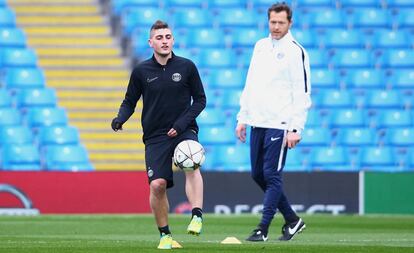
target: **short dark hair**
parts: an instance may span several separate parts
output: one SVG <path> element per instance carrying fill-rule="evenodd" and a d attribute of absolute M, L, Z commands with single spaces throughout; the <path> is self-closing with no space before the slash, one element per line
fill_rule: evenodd
<path fill-rule="evenodd" d="M 287 14 L 287 18 L 290 22 L 292 18 L 292 9 L 284 2 L 280 3 L 277 3 L 270 6 L 268 10 L 268 19 L 270 19 L 270 13 L 274 11 L 274 12 L 279 13 L 285 11 Z"/>
<path fill-rule="evenodd" d="M 157 20 L 151 27 L 150 31 L 161 29 L 169 28 L 169 27 L 168 23 L 165 22 L 161 20 Z"/>

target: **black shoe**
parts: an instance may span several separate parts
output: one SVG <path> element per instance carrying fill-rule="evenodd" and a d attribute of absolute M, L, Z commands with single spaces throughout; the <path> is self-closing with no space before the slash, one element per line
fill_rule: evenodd
<path fill-rule="evenodd" d="M 278 240 L 284 241 L 288 241 L 292 239 L 296 234 L 301 232 L 307 227 L 301 218 L 298 221 L 288 224 L 283 225 L 282 230 L 282 236 L 278 238 L 280 239 Z"/>
<path fill-rule="evenodd" d="M 252 233 L 246 240 L 249 241 L 255 242 L 266 241 L 268 240 L 267 233 L 263 232 L 263 230 L 259 229 L 254 229 Z"/>

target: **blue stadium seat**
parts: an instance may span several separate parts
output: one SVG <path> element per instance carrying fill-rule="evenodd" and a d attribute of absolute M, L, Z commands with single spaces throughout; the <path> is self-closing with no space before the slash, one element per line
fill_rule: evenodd
<path fill-rule="evenodd" d="M 40 146 L 43 147 L 45 146 L 56 145 L 79 144 L 80 139 L 78 130 L 74 127 L 70 126 L 47 126 L 39 128 L 39 129 L 37 138 Z"/>
<path fill-rule="evenodd" d="M 366 67 L 371 67 L 373 64 L 373 58 L 371 52 L 363 49 L 339 49 L 337 50 L 336 50 L 334 55 L 332 58 L 332 64 L 336 67 L 342 68 L 359 67 L 357 68 Z"/>
<path fill-rule="evenodd" d="M 386 130 L 385 137 L 385 144 L 399 146 L 403 146 L 410 147 L 414 146 L 414 130 L 411 126 L 411 128 L 407 127 L 403 128 L 401 127 L 397 127 L 395 128 L 390 128 Z"/>
<path fill-rule="evenodd" d="M 179 29 L 184 27 L 188 28 L 203 27 L 212 27 L 212 24 L 213 16 L 211 12 L 207 10 L 205 10 L 198 8 L 186 8 L 182 9 L 179 9 L 173 13 L 172 18 L 173 22 L 172 23 L 174 27 Z"/>
<path fill-rule="evenodd" d="M 322 127 L 326 126 L 327 122 L 326 118 L 319 110 L 311 109 L 308 113 L 307 117 L 306 126 L 307 127 Z"/>
<path fill-rule="evenodd" d="M 341 145 L 352 146 L 357 147 L 364 146 L 373 145 L 377 144 L 377 136 L 376 132 L 372 129 L 370 128 L 361 127 L 363 128 L 339 128 L 335 139 L 336 144 Z"/>
<path fill-rule="evenodd" d="M 408 48 L 413 46 L 410 44 L 409 37 L 410 35 L 408 31 L 402 30 L 378 30 L 380 31 L 375 31 L 374 38 L 372 46 L 375 48 L 379 47 L 382 48 Z"/>
<path fill-rule="evenodd" d="M 213 145 L 228 144 L 232 144 L 236 143 L 236 137 L 233 129 L 229 127 L 225 126 L 219 126 L 221 127 L 200 128 L 199 133 L 199 139 L 201 144 L 204 145 Z"/>
<path fill-rule="evenodd" d="M 266 12 L 269 7 L 276 2 L 273 0 L 255 0 L 250 2 L 252 3 L 254 8 L 262 12 Z M 288 1 L 283 1 L 290 5 L 292 4 L 292 0 L 286 0 Z"/>
<path fill-rule="evenodd" d="M 367 122 L 366 114 L 364 110 L 348 109 L 339 109 L 335 110 L 330 110 L 330 123 L 332 127 L 362 127 L 366 126 Z"/>
<path fill-rule="evenodd" d="M 124 9 L 131 7 L 155 7 L 159 7 L 159 1 L 155 0 L 117 0 L 113 1 L 110 1 L 111 5 L 111 11 L 112 15 L 116 16 L 120 16 L 120 15 Z"/>
<path fill-rule="evenodd" d="M 15 144 L 11 145 L 5 145 L 3 149 L 2 162 L 2 166 L 3 170 L 30 170 L 37 171 L 41 170 L 40 158 L 40 154 L 36 146 L 32 144 Z"/>
<path fill-rule="evenodd" d="M 414 7 L 414 5 L 413 1 L 409 0 L 387 0 L 387 5 L 390 7 L 399 8 L 401 9 L 409 7 L 410 8 Z"/>
<path fill-rule="evenodd" d="M 37 63 L 37 57 L 33 49 L 29 48 L 7 48 L 2 50 L 0 54 L 0 58 L 2 58 L 2 61 L 0 62 L 0 66 L 7 67 L 36 67 Z"/>
<path fill-rule="evenodd" d="M 322 38 L 322 43 L 325 47 L 330 48 L 362 48 L 364 47 L 366 43 L 364 39 L 364 37 L 365 37 L 363 32 L 356 29 L 351 30 L 347 29 L 327 29 L 326 32 Z"/>
<path fill-rule="evenodd" d="M 393 87 L 407 89 L 413 89 L 414 87 L 414 69 L 399 69 L 397 68 L 392 70 L 392 73 L 390 78 L 390 82 Z"/>
<path fill-rule="evenodd" d="M 302 29 L 292 28 L 291 31 L 292 35 L 296 41 L 300 43 L 303 47 L 308 48 L 317 47 L 319 46 L 318 43 L 315 38 L 315 30 L 311 29 Z"/>
<path fill-rule="evenodd" d="M 309 26 L 313 28 L 317 27 L 328 28 L 345 28 L 346 24 L 345 22 L 347 19 L 344 11 L 340 9 L 328 8 L 319 8 L 315 10 L 311 10 L 308 15 L 309 15 Z"/>
<path fill-rule="evenodd" d="M 84 146 L 78 145 L 58 145 L 56 146 L 51 146 L 46 149 L 46 169 L 52 171 L 92 171 L 94 167 L 90 164 L 87 151 Z"/>
<path fill-rule="evenodd" d="M 306 146 L 328 146 L 330 145 L 332 141 L 331 134 L 330 130 L 326 128 L 319 128 L 321 127 L 316 128 L 312 128 L 308 127 L 302 133 L 302 139 L 300 143 L 301 145 Z"/>
<path fill-rule="evenodd" d="M 384 147 L 380 147 L 370 146 L 371 147 L 366 147 L 362 149 L 361 148 L 360 159 L 360 165 L 364 168 L 371 169 L 375 169 L 375 167 L 388 166 L 396 166 L 397 164 L 397 160 L 394 152 L 392 148 L 388 146 Z"/>
<path fill-rule="evenodd" d="M 327 68 L 313 68 L 312 70 L 311 79 L 312 87 L 317 88 L 339 88 L 340 86 L 340 76 L 338 72 L 339 71 L 329 69 Z"/>
<path fill-rule="evenodd" d="M 201 75 L 203 84 L 204 84 L 205 94 L 207 98 L 207 108 L 211 108 L 220 107 L 222 104 L 222 92 L 224 92 L 220 89 L 213 89 L 206 87 L 206 83 L 204 80 L 204 76 L 202 76 Z"/>
<path fill-rule="evenodd" d="M 253 50 L 254 49 L 251 48 L 247 49 L 241 50 L 240 54 L 238 55 L 237 62 L 237 67 L 244 68 L 248 68 L 250 64 L 251 59 L 253 51 Z"/>
<path fill-rule="evenodd" d="M 307 171 L 308 169 L 305 163 L 305 162 L 307 158 L 306 154 L 304 154 L 300 148 L 297 147 L 293 149 L 288 149 L 286 156 L 285 165 L 283 169 L 283 171 Z"/>
<path fill-rule="evenodd" d="M 334 7 L 335 5 L 335 0 L 295 0 L 293 4 L 297 7 Z"/>
<path fill-rule="evenodd" d="M 129 36 L 137 27 L 141 31 L 148 32 L 152 24 L 158 19 L 163 20 L 168 22 L 167 16 L 167 12 L 162 9 L 149 7 L 133 7 L 127 8 L 122 12 L 121 18 L 122 34 L 124 36 Z"/>
<path fill-rule="evenodd" d="M 242 93 L 242 89 L 227 89 L 223 91 L 222 109 L 237 109 L 237 111 L 240 107 L 240 98 Z"/>
<path fill-rule="evenodd" d="M 315 168 L 320 168 L 327 169 L 331 167 L 342 166 L 351 166 L 351 160 L 349 156 L 349 153 L 347 149 L 343 147 L 314 147 L 311 151 L 309 158 L 311 166 Z"/>
<path fill-rule="evenodd" d="M 26 119 L 29 126 L 33 128 L 37 128 L 45 126 L 60 125 L 58 126 L 67 125 L 68 121 L 67 115 L 65 109 L 56 107 L 47 107 L 45 108 L 30 108 L 28 109 Z"/>
<path fill-rule="evenodd" d="M 387 9 L 373 8 L 355 8 L 350 15 L 349 19 L 352 23 L 350 24 L 354 27 L 366 27 L 375 28 L 382 27 L 386 28 L 391 26 L 391 24 L 390 20 L 392 20 L 391 12 Z"/>
<path fill-rule="evenodd" d="M 25 47 L 26 45 L 26 37 L 24 33 L 21 28 L 16 28 L 0 27 L 0 47 Z"/>
<path fill-rule="evenodd" d="M 227 8 L 223 9 L 220 9 L 216 19 L 219 26 L 223 28 L 230 27 L 232 28 L 237 27 L 263 27 L 266 20 L 261 16 L 258 15 L 255 11 L 244 8 Z"/>
<path fill-rule="evenodd" d="M 0 27 L 15 27 L 16 25 L 16 17 L 14 12 L 10 9 L 6 7 L 1 7 L 0 5 Z"/>
<path fill-rule="evenodd" d="M 380 7 L 381 1 L 375 0 L 342 0 L 337 2 L 341 3 L 340 4 L 342 8 L 352 8 L 369 7 L 376 8 Z"/>
<path fill-rule="evenodd" d="M 18 91 L 16 100 L 18 108 L 24 108 L 24 109 L 36 107 L 55 107 L 57 103 L 57 99 L 55 90 L 51 88 L 42 88 L 40 89 L 26 89 Z"/>
<path fill-rule="evenodd" d="M 45 85 L 45 77 L 43 71 L 37 68 L 9 68 L 6 72 L 3 82 L 5 83 L 7 88 L 13 89 L 32 88 L 43 88 Z"/>
<path fill-rule="evenodd" d="M 383 70 L 368 68 L 359 68 L 361 69 L 356 69 L 347 71 L 346 76 L 346 87 L 355 88 L 367 89 L 378 88 L 385 88 L 386 84 L 386 75 L 384 71 Z"/>
<path fill-rule="evenodd" d="M 348 90 L 344 90 L 329 89 L 325 90 L 322 90 L 320 93 L 319 101 L 315 101 L 317 104 L 317 106 L 328 108 L 336 107 L 336 108 L 340 107 L 347 108 L 354 106 L 354 95 Z"/>
<path fill-rule="evenodd" d="M 250 163 L 250 150 L 249 145 L 243 144 L 238 144 L 236 145 L 221 145 L 216 148 L 217 155 L 215 164 L 216 169 L 223 171 L 250 171 L 251 166 Z"/>
<path fill-rule="evenodd" d="M 382 110 L 378 112 L 377 126 L 381 128 L 398 127 L 408 127 L 412 126 L 413 122 L 411 112 L 408 110 Z"/>
<path fill-rule="evenodd" d="M 28 127 L 20 125 L 7 125 L 9 126 L 0 127 L 0 147 L 2 144 L 3 148 L 5 145 L 16 144 L 28 144 L 28 143 L 32 144 L 33 142 L 33 135 L 31 131 Z"/>
<path fill-rule="evenodd" d="M 398 13 L 396 17 L 394 17 L 393 21 L 395 22 L 394 26 L 398 27 L 399 29 L 404 28 L 410 28 L 414 26 L 414 15 L 411 14 L 414 12 L 414 8 L 398 8 Z M 409 0 L 408 0 L 408 1 L 412 2 Z"/>
<path fill-rule="evenodd" d="M 197 8 L 206 7 L 207 3 L 208 3 L 207 0 L 164 0 L 164 3 L 167 8 L 178 9 L 182 8 L 195 7 Z"/>
<path fill-rule="evenodd" d="M 211 9 L 218 9 L 216 10 L 223 8 L 245 8 L 246 6 L 246 1 L 244 0 L 208 0 L 208 7 Z"/>
<path fill-rule="evenodd" d="M 327 67 L 329 62 L 329 58 L 326 51 L 324 50 L 317 49 L 313 48 L 311 48 L 307 50 L 307 52 L 309 57 L 310 65 L 312 68 L 319 67 Z"/>
<path fill-rule="evenodd" d="M 5 108 L 0 108 L 0 126 L 13 125 L 17 125 L 21 124 L 22 119 L 21 118 L 21 114 L 17 109 L 9 107 L 3 107 Z"/>
<path fill-rule="evenodd" d="M 397 90 L 370 90 L 367 94 L 365 105 L 369 108 L 389 108 L 402 109 L 403 107 L 403 102 L 401 99 L 401 95 L 399 91 Z"/>
<path fill-rule="evenodd" d="M 192 29 L 187 32 L 189 33 L 183 34 L 184 38 L 183 39 L 185 46 L 191 48 L 191 47 L 204 48 L 208 47 L 219 48 L 224 47 L 226 43 L 225 36 L 224 32 L 220 29 L 212 28 L 200 28 L 198 29 Z"/>
<path fill-rule="evenodd" d="M 200 52 L 200 67 L 211 68 L 215 68 L 232 67 L 236 66 L 236 54 L 233 50 L 227 49 L 205 49 Z"/>
<path fill-rule="evenodd" d="M 399 67 L 404 68 L 410 68 L 414 67 L 414 51 L 411 49 L 390 49 L 385 51 L 384 50 L 379 60 L 379 64 L 383 67 L 388 67 L 395 68 Z"/>
<path fill-rule="evenodd" d="M 5 107 L 10 107 L 12 104 L 12 100 L 10 95 L 9 92 L 5 89 L 0 88 L 0 108 Z"/>
<path fill-rule="evenodd" d="M 210 71 L 208 81 L 208 87 L 211 88 L 220 88 L 225 89 L 232 88 L 241 89 L 244 87 L 246 76 L 247 75 L 246 70 L 242 70 L 233 68 L 221 68 L 217 69 L 214 69 Z"/>
<path fill-rule="evenodd" d="M 231 29 L 230 41 L 233 48 L 236 47 L 247 47 L 251 50 L 255 44 L 258 40 L 263 38 L 267 36 L 268 35 L 266 30 L 259 29 L 255 28 L 247 28 L 244 27 L 240 28 L 235 28 Z"/>
<path fill-rule="evenodd" d="M 201 128 L 203 127 L 220 126 L 224 126 L 225 122 L 225 114 L 221 109 L 217 108 L 205 108 L 196 119 Z"/>

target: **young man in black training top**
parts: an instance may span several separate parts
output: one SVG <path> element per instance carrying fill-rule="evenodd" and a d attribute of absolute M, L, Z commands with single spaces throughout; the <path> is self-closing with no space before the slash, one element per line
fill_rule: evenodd
<path fill-rule="evenodd" d="M 198 71 L 194 63 L 188 59 L 177 56 L 171 51 L 174 44 L 174 37 L 167 23 L 159 20 L 152 25 L 150 32 L 149 44 L 153 49 L 153 56 L 137 65 L 132 72 L 125 97 L 119 109 L 117 117 L 113 119 L 111 126 L 114 131 L 122 130 L 122 126 L 134 112 L 136 105 L 142 95 L 143 101 L 142 122 L 145 151 L 146 169 L 150 186 L 150 205 L 153 213 L 161 236 L 158 248 L 163 249 L 172 249 L 173 240 L 168 224 L 169 205 L 167 195 L 167 188 L 173 187 L 173 179 L 172 162 L 173 152 L 177 144 L 186 139 L 198 141 L 198 127 L 195 119 L 206 106 L 206 97 Z M 186 172 L 186 194 L 192 207 L 192 219 L 187 229 L 188 233 L 198 235 L 202 232 L 203 180 L 199 169 L 194 171 Z"/>

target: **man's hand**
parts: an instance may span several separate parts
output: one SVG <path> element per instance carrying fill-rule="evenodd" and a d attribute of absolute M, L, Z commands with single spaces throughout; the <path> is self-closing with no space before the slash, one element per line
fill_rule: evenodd
<path fill-rule="evenodd" d="M 286 140 L 288 148 L 293 148 L 299 143 L 301 139 L 301 135 L 295 132 L 288 131 L 287 133 Z"/>
<path fill-rule="evenodd" d="M 244 143 L 246 140 L 246 125 L 244 124 L 237 124 L 236 130 L 235 128 L 237 138 Z"/>
<path fill-rule="evenodd" d="M 171 128 L 167 133 L 168 136 L 171 137 L 176 137 L 178 133 L 177 132 L 174 128 Z"/>
<path fill-rule="evenodd" d="M 111 125 L 112 128 L 115 132 L 119 130 L 122 130 L 122 124 L 118 119 L 117 117 L 113 119 Z"/>

